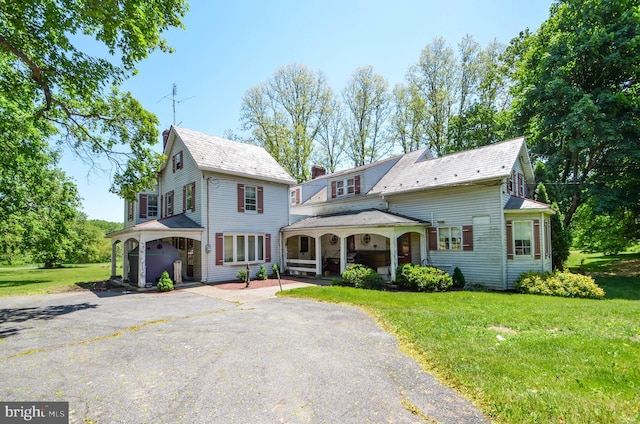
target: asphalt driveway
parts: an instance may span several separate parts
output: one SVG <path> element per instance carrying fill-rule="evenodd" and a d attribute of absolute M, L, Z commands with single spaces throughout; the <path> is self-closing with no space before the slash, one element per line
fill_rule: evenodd
<path fill-rule="evenodd" d="M 415 423 L 419 422 L 472 423 L 488 422 L 479 411 L 453 391 L 441 385 L 415 362 L 400 352 L 395 338 L 381 329 L 372 318 L 357 308 L 304 300 L 273 297 L 274 288 L 228 292 L 208 285 L 166 293 L 71 292 L 62 294 L 0 298 L 0 396 L 2 401 L 69 401 L 70 423 Z"/>

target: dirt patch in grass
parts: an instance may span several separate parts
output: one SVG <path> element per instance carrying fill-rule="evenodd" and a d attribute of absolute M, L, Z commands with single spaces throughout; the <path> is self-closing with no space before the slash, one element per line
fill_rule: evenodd
<path fill-rule="evenodd" d="M 492 330 L 497 332 L 506 334 L 517 335 L 517 331 L 514 330 L 507 327 L 499 326 L 491 326 L 487 327 L 488 330 Z"/>
<path fill-rule="evenodd" d="M 612 267 L 614 272 L 622 274 L 628 276 L 636 276 L 640 275 L 640 258 L 630 259 L 622 260 L 615 262 Z"/>

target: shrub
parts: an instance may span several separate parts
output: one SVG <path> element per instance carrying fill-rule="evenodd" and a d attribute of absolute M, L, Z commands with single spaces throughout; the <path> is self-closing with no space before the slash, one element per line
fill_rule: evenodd
<path fill-rule="evenodd" d="M 171 279 L 167 271 L 164 271 L 161 276 L 161 277 L 158 282 L 157 287 L 158 291 L 162 292 L 171 291 L 174 289 L 173 281 Z"/>
<path fill-rule="evenodd" d="M 382 285 L 383 281 L 379 274 L 375 271 L 361 264 L 350 264 L 342 274 L 342 278 L 349 284 L 351 284 L 355 287 L 368 289 L 377 288 Z"/>
<path fill-rule="evenodd" d="M 402 264 L 399 268 L 396 274 L 396 283 L 401 287 L 408 290 L 429 292 L 438 291 L 445 291 L 454 283 L 450 275 L 446 272 L 434 267 L 424 267 L 419 265 L 407 264 Z"/>
<path fill-rule="evenodd" d="M 246 268 L 242 268 L 237 272 L 236 277 L 240 282 L 247 282 L 248 272 Z"/>
<path fill-rule="evenodd" d="M 465 285 L 465 277 L 460 269 L 461 268 L 455 267 L 452 278 L 454 288 L 455 287 L 463 288 Z"/>
<path fill-rule="evenodd" d="M 568 297 L 573 297 L 597 299 L 603 298 L 605 294 L 604 290 L 596 284 L 592 277 L 579 274 L 574 274 L 568 271 L 562 272 L 557 271 L 551 274 L 534 272 L 531 271 L 521 274 L 515 283 L 515 288 L 521 293 L 545 295 Z"/>
<path fill-rule="evenodd" d="M 260 265 L 259 269 L 256 275 L 256 278 L 262 280 L 266 280 L 268 277 L 267 271 L 264 265 Z"/>
<path fill-rule="evenodd" d="M 276 263 L 275 262 L 272 266 L 272 272 L 275 277 L 279 277 L 280 271 L 279 265 Z"/>
<path fill-rule="evenodd" d="M 478 292 L 488 292 L 489 288 L 482 284 L 474 283 L 466 283 L 463 288 L 463 290 L 467 291 Z"/>

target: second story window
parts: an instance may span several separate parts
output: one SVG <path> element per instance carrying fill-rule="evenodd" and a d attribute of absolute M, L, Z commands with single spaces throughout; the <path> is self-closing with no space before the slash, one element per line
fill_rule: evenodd
<path fill-rule="evenodd" d="M 147 200 L 147 217 L 152 217 L 154 218 L 158 216 L 158 196 L 156 195 L 148 195 Z"/>
<path fill-rule="evenodd" d="M 175 192 L 171 191 L 167 193 L 166 192 L 165 199 L 165 216 L 172 216 L 174 213 L 174 193 Z"/>
<path fill-rule="evenodd" d="M 189 211 L 195 211 L 195 182 L 193 182 L 184 186 L 183 191 L 183 212 Z"/>
<path fill-rule="evenodd" d="M 245 211 L 257 211 L 257 192 L 256 187 L 252 186 L 245 186 L 245 192 L 244 190 L 245 198 Z"/>

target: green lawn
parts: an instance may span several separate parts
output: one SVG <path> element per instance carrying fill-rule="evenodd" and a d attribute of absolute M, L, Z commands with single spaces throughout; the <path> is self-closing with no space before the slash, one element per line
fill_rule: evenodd
<path fill-rule="evenodd" d="M 35 265 L 23 267 L 6 267 L 0 268 L 0 296 L 36 294 L 43 294 L 71 290 L 75 289 L 77 283 L 102 281 L 108 278 L 111 274 L 111 264 L 100 263 L 102 264 L 91 264 L 69 265 L 62 268 L 50 269 L 45 269 L 39 268 Z"/>
<path fill-rule="evenodd" d="M 448 385 L 462 392 L 496 422 L 521 423 L 561 422 L 572 423 L 640 423 L 640 278 L 600 274 L 596 281 L 608 292 L 605 300 L 572 299 L 507 293 L 453 292 L 427 294 L 371 291 L 342 287 L 315 287 L 286 291 L 282 295 L 358 305 L 375 316 L 384 327 L 397 335 L 409 353 Z M 617 263 L 595 255 L 585 259 L 584 267 L 603 270 L 590 262 L 600 261 L 611 269 Z"/>

